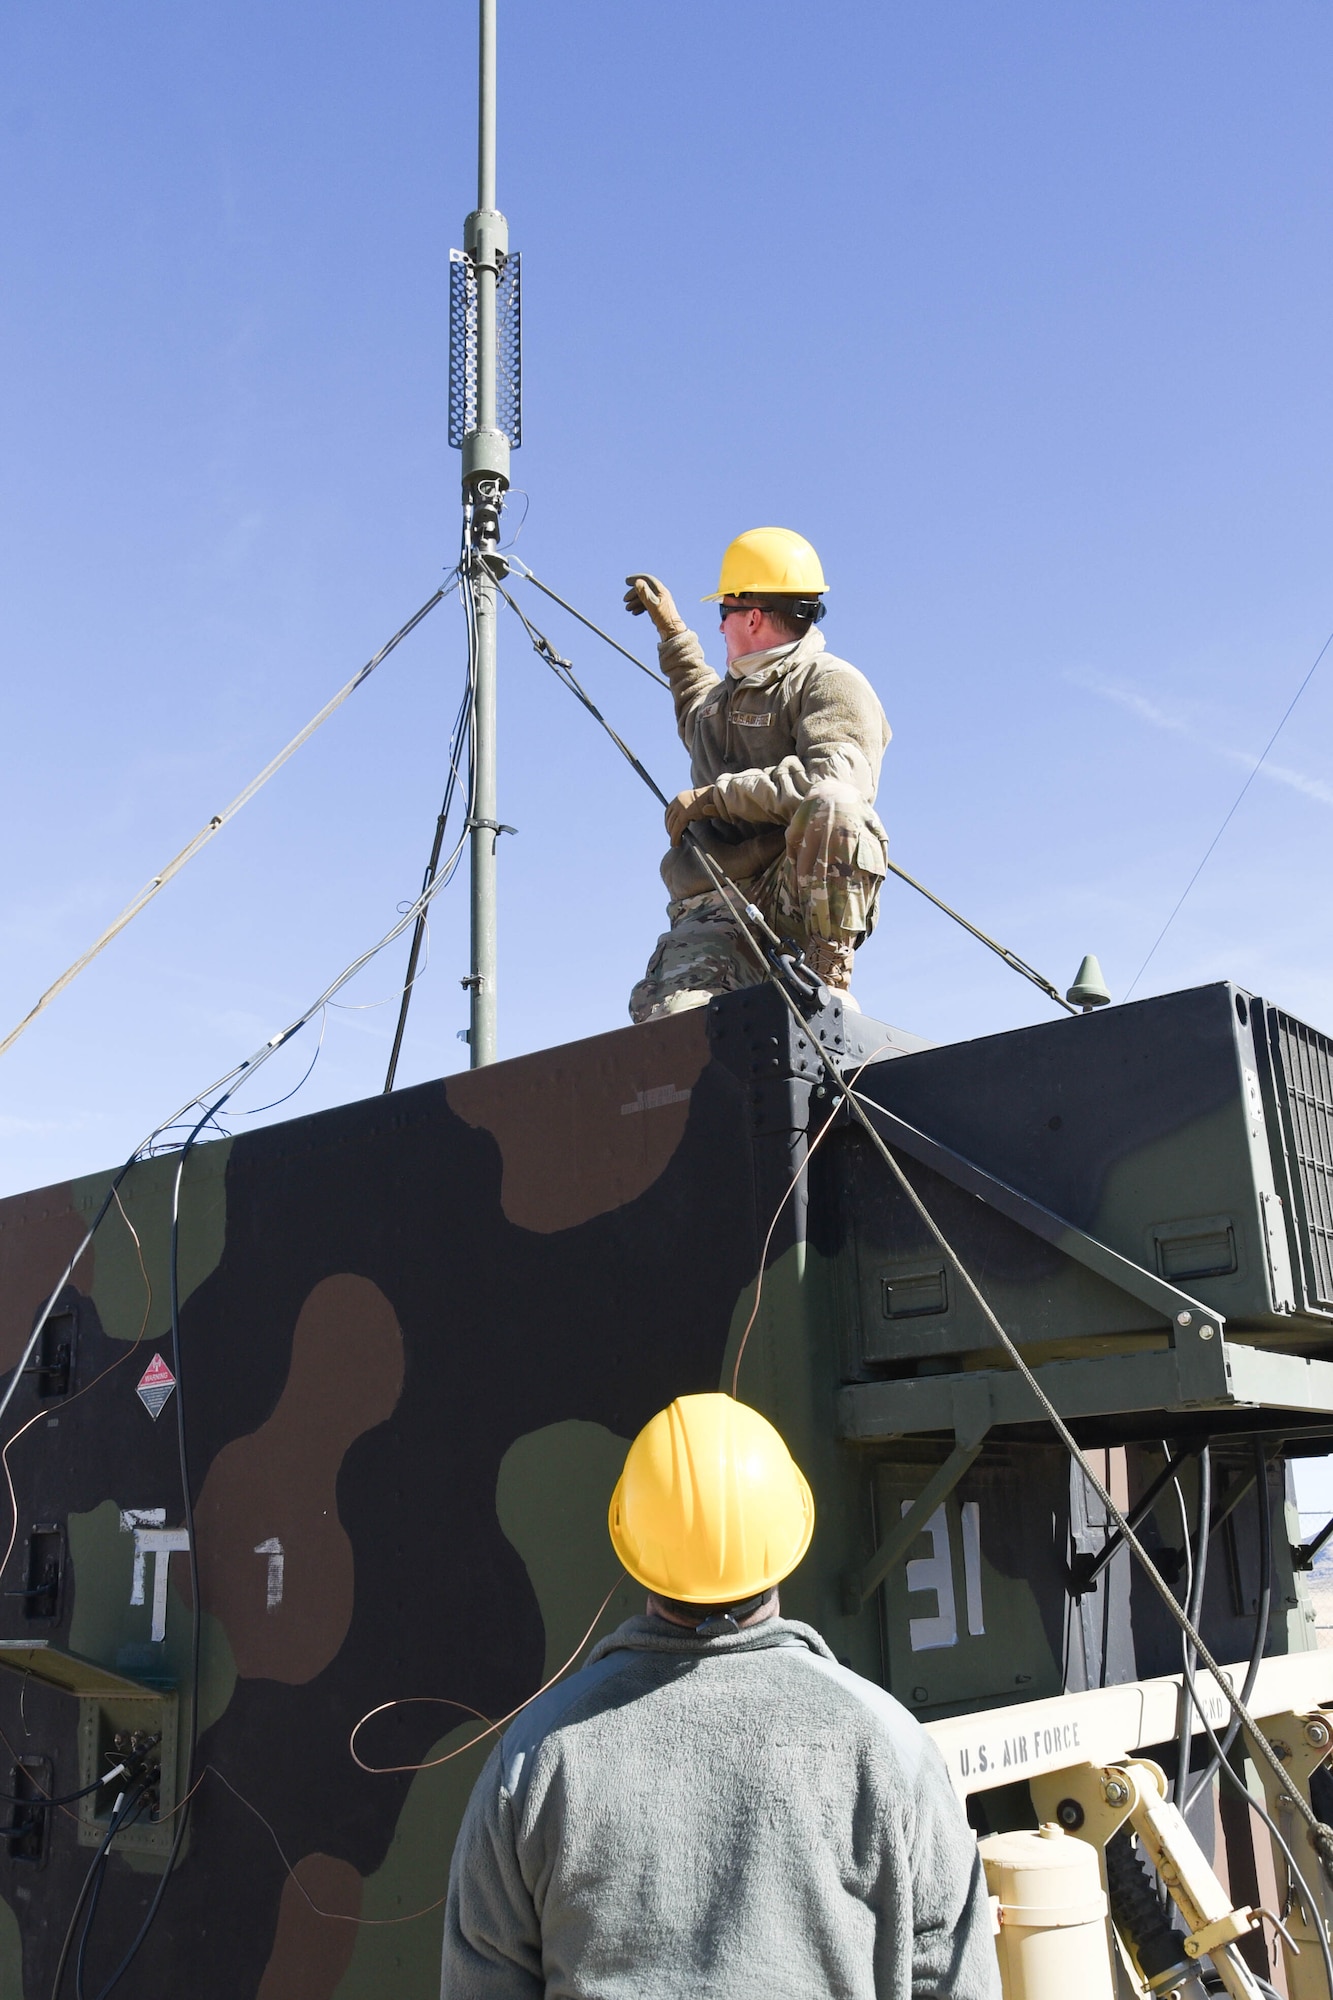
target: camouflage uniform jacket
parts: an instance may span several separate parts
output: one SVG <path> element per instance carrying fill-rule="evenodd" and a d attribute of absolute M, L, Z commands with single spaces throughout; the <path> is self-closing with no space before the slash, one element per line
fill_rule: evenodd
<path fill-rule="evenodd" d="M 692 786 L 716 786 L 718 817 L 694 824 L 694 834 L 734 880 L 757 875 L 784 850 L 786 828 L 813 784 L 831 779 L 851 784 L 873 806 L 882 758 L 892 732 L 871 683 L 854 667 L 826 652 L 823 636 L 816 628 L 743 679 L 730 674 L 723 680 L 706 664 L 698 635 L 688 630 L 661 641 L 658 660 L 672 687 L 679 733 L 691 756 Z M 696 858 L 684 844 L 667 852 L 661 873 L 673 900 L 695 895 L 713 886 Z M 883 829 L 871 812 L 870 825 L 882 836 Z"/>
<path fill-rule="evenodd" d="M 719 1994 L 734 2000 L 1001 2000 L 987 1891 L 977 1846 L 938 1752 L 919 1724 L 885 1691 L 841 1666 L 811 1627 L 781 1618 L 714 1639 L 643 1616 L 629 1620 L 594 1649 L 584 1669 L 535 1698 L 509 1729 L 478 1779 L 453 1853 L 442 1956 L 441 2000 L 697 2000 Z"/>

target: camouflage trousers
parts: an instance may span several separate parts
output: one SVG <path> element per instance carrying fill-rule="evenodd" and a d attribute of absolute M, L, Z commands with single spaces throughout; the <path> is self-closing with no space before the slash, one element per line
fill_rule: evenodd
<path fill-rule="evenodd" d="M 854 949 L 873 930 L 885 867 L 886 843 L 877 817 L 851 786 L 830 783 L 813 787 L 788 827 L 785 851 L 758 875 L 735 883 L 741 900 L 754 903 L 777 934 L 803 952 L 810 940 L 825 939 Z M 748 932 L 719 891 L 709 891 L 668 904 L 670 929 L 659 938 L 645 973 L 630 995 L 629 1012 L 635 1024 L 702 1004 L 713 995 L 759 984 L 769 971 L 748 942 Z"/>

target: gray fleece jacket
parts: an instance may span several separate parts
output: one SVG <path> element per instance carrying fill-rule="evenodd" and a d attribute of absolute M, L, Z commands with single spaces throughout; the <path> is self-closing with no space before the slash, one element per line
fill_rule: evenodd
<path fill-rule="evenodd" d="M 1000 2000 L 997 1961 L 979 1852 L 936 1750 L 918 1724 L 886 1692 L 839 1665 L 811 1627 L 778 1618 L 737 1634 L 704 1640 L 655 1618 L 633 1618 L 600 1644 L 581 1671 L 535 1700 L 506 1733 L 477 1781 L 454 1852 L 446 1911 L 441 2000 L 786 2000 Z"/>

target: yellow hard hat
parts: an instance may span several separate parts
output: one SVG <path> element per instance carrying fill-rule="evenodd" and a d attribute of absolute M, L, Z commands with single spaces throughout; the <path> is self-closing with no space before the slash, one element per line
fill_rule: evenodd
<path fill-rule="evenodd" d="M 795 1570 L 807 1551 L 814 1529 L 814 1501 L 808 1484 L 776 1429 L 757 1411 L 724 1393 L 681 1396 L 648 1423 L 632 1444 L 609 1508 L 609 1531 L 616 1553 L 629 1575 L 658 1595 L 695 1604 L 737 1604 L 770 1588 Z"/>
<path fill-rule="evenodd" d="M 805 538 L 786 528 L 762 527 L 743 532 L 730 543 L 723 556 L 718 590 L 700 601 L 713 602 L 725 596 L 753 592 L 799 595 L 819 595 L 828 589 L 817 552 Z"/>

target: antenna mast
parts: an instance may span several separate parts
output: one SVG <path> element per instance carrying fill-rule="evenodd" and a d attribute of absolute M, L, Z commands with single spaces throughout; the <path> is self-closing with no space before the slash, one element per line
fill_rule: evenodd
<path fill-rule="evenodd" d="M 469 1046 L 473 1068 L 494 1062 L 497 1051 L 497 846 L 501 828 L 497 821 L 496 752 L 497 603 L 493 559 L 498 543 L 500 515 L 509 480 L 510 450 L 521 442 L 519 259 L 508 252 L 508 225 L 496 206 L 496 0 L 479 0 L 478 204 L 465 222 L 464 251 L 451 253 L 450 443 L 461 446 L 464 532 L 476 618 L 475 686 L 471 742 L 474 780 L 470 822 L 471 932 Z"/>

